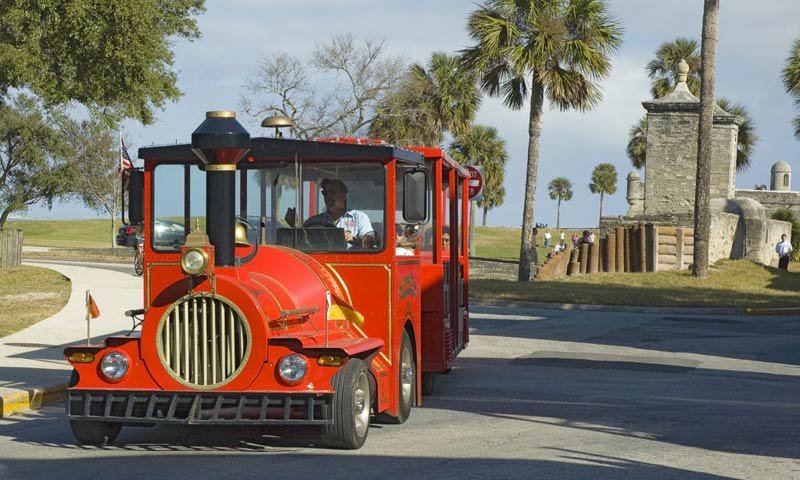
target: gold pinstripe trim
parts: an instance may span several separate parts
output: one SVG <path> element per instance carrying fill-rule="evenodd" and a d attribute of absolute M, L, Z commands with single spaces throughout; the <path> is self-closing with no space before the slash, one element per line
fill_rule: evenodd
<path fill-rule="evenodd" d="M 357 267 L 384 268 L 388 273 L 387 291 L 388 307 L 387 319 L 389 319 L 388 332 L 389 344 L 387 347 L 388 355 L 381 351 L 380 354 L 390 366 L 394 363 L 392 361 L 393 339 L 392 324 L 393 300 L 392 296 L 393 274 L 390 264 L 361 263 L 326 263 L 325 265 L 335 272 L 337 277 L 347 290 L 346 284 L 334 267 Z M 357 325 L 351 322 L 352 327 L 364 338 L 368 338 L 368 335 Z M 347 300 L 353 305 L 351 297 Z M 349 298 L 349 289 L 347 292 Z"/>

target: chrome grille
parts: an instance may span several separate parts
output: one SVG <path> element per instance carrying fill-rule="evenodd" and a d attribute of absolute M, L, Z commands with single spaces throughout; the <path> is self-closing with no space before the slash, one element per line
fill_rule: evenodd
<path fill-rule="evenodd" d="M 217 296 L 204 295 L 186 297 L 173 304 L 163 317 L 158 329 L 157 340 L 160 359 L 164 367 L 176 380 L 185 385 L 201 389 L 215 388 L 224 384 L 236 377 L 246 362 L 250 351 L 250 332 L 248 324 L 239 311 L 227 301 Z"/>

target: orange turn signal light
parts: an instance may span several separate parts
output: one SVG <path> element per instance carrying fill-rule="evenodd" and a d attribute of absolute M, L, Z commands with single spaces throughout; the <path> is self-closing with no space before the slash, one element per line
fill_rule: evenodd
<path fill-rule="evenodd" d="M 318 357 L 317 361 L 318 365 L 325 366 L 338 366 L 342 365 L 343 361 L 342 357 L 333 355 L 325 355 Z"/>
<path fill-rule="evenodd" d="M 74 352 L 70 354 L 68 358 L 71 363 L 89 363 L 93 362 L 95 357 L 93 352 Z"/>

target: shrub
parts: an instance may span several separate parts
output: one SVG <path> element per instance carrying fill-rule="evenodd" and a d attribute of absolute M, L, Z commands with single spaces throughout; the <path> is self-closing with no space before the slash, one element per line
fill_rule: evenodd
<path fill-rule="evenodd" d="M 800 221 L 789 207 L 782 207 L 772 213 L 771 218 L 775 220 L 779 220 L 788 222 L 792 224 L 791 232 L 792 256 L 792 260 L 798 260 L 800 257 Z"/>

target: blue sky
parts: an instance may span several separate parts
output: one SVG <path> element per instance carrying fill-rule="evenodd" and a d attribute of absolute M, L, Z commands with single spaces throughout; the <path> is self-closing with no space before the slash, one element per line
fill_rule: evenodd
<path fill-rule="evenodd" d="M 268 2 L 252 0 L 207 0 L 207 12 L 197 20 L 204 37 L 194 42 L 175 42 L 176 69 L 183 98 L 157 114 L 158 122 L 147 127 L 128 121 L 122 127 L 132 158 L 139 146 L 187 141 L 208 110 L 236 109 L 245 79 L 253 74 L 259 57 L 282 51 L 305 57 L 318 45 L 344 33 L 384 40 L 389 53 L 405 56 L 409 61 L 425 62 L 433 51 L 454 51 L 472 44 L 465 30 L 466 17 L 476 6 L 472 0 L 381 1 L 343 0 L 296 0 L 292 2 Z M 588 185 L 593 167 L 600 163 L 613 163 L 618 169 L 618 192 L 605 198 L 604 215 L 625 214 L 625 177 L 632 168 L 625 154 L 628 130 L 645 113 L 640 102 L 649 99 L 649 82 L 644 67 L 660 44 L 680 36 L 700 38 L 702 14 L 702 0 L 611 0 L 610 12 L 620 19 L 625 30 L 622 46 L 613 59 L 613 73 L 603 83 L 604 101 L 589 113 L 563 112 L 547 107 L 544 114 L 535 221 L 555 225 L 557 204 L 546 195 L 547 182 L 561 175 L 573 181 L 574 199 L 561 205 L 562 226 L 596 226 L 600 197 L 589 192 Z M 780 72 L 793 40 L 800 36 L 800 2 L 793 0 L 724 0 L 721 5 L 716 93 L 749 108 L 759 138 L 749 170 L 736 175 L 736 188 L 753 188 L 754 184 L 769 183 L 769 168 L 778 160 L 786 161 L 796 170 L 800 144 L 793 136 L 791 119 L 799 113 L 781 85 Z M 506 141 L 510 159 L 506 175 L 506 202 L 489 213 L 488 220 L 491 226 L 517 226 L 521 225 L 527 145 L 527 110 L 510 111 L 494 99 L 485 99 L 475 121 L 496 127 Z M 37 207 L 29 209 L 28 218 L 91 218 L 96 214 L 75 204 L 57 204 L 52 211 Z M 793 179 L 793 188 L 800 191 L 800 179 Z M 262 135 L 259 129 L 249 126 L 252 135 Z"/>

